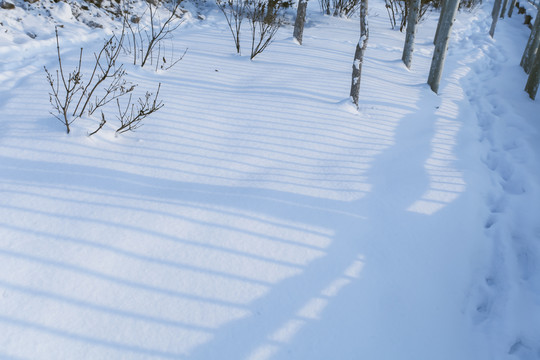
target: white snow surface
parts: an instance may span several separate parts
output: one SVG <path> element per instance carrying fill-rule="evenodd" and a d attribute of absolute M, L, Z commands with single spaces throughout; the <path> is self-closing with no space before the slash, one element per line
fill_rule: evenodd
<path fill-rule="evenodd" d="M 189 49 L 183 60 L 167 71 L 131 66 L 129 55 L 122 56 L 131 80 L 139 84 L 138 91 L 155 90 L 160 81 L 164 108 L 148 117 L 139 130 L 115 136 L 114 105 L 105 128 L 90 138 L 86 134 L 98 126 L 99 119 L 77 119 L 70 135 L 51 114 L 44 65 L 53 72 L 58 68 L 53 25 L 61 23 L 60 38 L 64 67 L 74 68 L 82 45 L 86 60 L 119 25 L 91 5 L 94 18 L 104 29 L 87 27 L 75 3 L 16 3 L 16 10 L 0 10 L 0 359 L 230 359 L 540 359 L 540 100 L 532 101 L 523 90 L 527 76 L 518 65 L 530 31 L 523 24 L 523 14 L 499 21 L 494 40 L 489 37 L 491 2 L 457 17 L 438 96 L 426 84 L 438 14 L 429 13 L 418 29 L 411 72 L 400 61 L 405 34 L 391 29 L 382 0 L 370 2 L 370 39 L 363 63 L 359 111 L 347 100 L 354 52 L 359 36 L 358 18 L 344 19 L 319 15 L 317 3 L 311 1 L 302 47 L 293 42 L 291 25 L 282 26 L 269 48 L 252 60 L 234 54 L 234 45 L 222 13 L 209 5 L 199 21 L 194 5 L 170 45 L 179 53 Z M 242 49 L 250 49 L 246 27 Z"/>

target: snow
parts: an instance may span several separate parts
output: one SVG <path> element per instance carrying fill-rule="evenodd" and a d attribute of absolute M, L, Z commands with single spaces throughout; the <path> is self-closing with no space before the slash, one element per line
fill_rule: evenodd
<path fill-rule="evenodd" d="M 104 12 L 90 5 L 92 16 L 78 12 L 79 3 L 17 3 L 16 10 L 0 10 L 0 335 L 0 358 L 13 359 L 377 359 L 535 359 L 540 351 L 540 144 L 539 104 L 522 91 L 527 77 L 518 65 L 529 34 L 521 14 L 499 21 L 494 39 L 489 38 L 491 3 L 457 16 L 438 96 L 426 84 L 437 17 L 433 12 L 419 25 L 411 71 L 400 62 L 405 34 L 391 29 L 383 2 L 370 2 L 370 39 L 363 63 L 359 110 L 347 98 L 354 52 L 358 39 L 358 20 L 320 16 L 317 3 L 310 3 L 302 47 L 293 42 L 291 25 L 281 27 L 273 44 L 251 62 L 248 56 L 237 56 L 224 16 L 213 6 L 186 6 L 191 12 L 170 42 L 179 56 L 188 48 L 185 58 L 167 72 L 130 65 L 130 55 L 123 55 L 129 79 L 138 84 L 138 96 L 162 83 L 160 94 L 166 107 L 148 117 L 139 130 L 115 136 L 114 105 L 105 128 L 91 137 L 86 136 L 99 125 L 99 118 L 77 119 L 68 136 L 60 122 L 51 115 L 44 66 L 53 71 L 57 68 L 54 26 L 59 25 L 63 64 L 70 69 L 76 65 L 81 45 L 87 60 L 119 26 Z M 242 47 L 249 49 L 249 34 L 246 26 Z M 83 25 L 91 19 L 102 25 L 103 29 Z"/>
<path fill-rule="evenodd" d="M 531 25 L 533 24 L 538 12 L 538 7 L 540 6 L 540 2 L 539 4 L 535 4 L 535 1 L 530 2 L 528 1 L 524 1 L 520 3 L 520 6 L 524 8 L 525 10 L 525 14 L 531 16 Z"/>
<path fill-rule="evenodd" d="M 363 48 L 364 47 L 364 43 L 367 39 L 366 35 L 362 35 L 359 40 L 358 45 L 359 48 Z M 358 64 L 355 63 L 355 65 L 358 69 Z"/>

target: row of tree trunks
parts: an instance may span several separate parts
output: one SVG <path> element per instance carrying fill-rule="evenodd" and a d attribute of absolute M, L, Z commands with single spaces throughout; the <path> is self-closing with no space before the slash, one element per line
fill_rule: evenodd
<path fill-rule="evenodd" d="M 459 0 L 444 0 L 442 6 L 434 41 L 435 47 L 428 78 L 428 82 L 433 92 L 438 93 L 452 27 L 459 7 Z M 539 86 L 540 74 L 540 10 L 536 17 L 534 25 L 520 64 L 529 75 L 525 90 L 534 100 Z M 367 15 L 368 11 L 368 0 L 360 0 L 360 39 L 356 47 L 354 58 L 350 94 L 352 101 L 358 108 L 362 66 L 369 35 Z M 416 31 L 419 15 L 421 0 L 409 0 L 409 9 L 407 30 L 402 59 L 406 67 L 410 69 L 412 61 Z M 300 45 L 302 40 L 308 0 L 299 0 L 293 36 Z M 498 18 L 504 18 L 509 0 L 495 0 L 492 12 L 492 23 L 489 33 L 493 38 Z M 510 18 L 516 0 L 512 0 L 508 14 Z"/>
<path fill-rule="evenodd" d="M 534 100 L 536 96 L 539 85 L 540 77 L 540 8 L 538 8 L 537 13 L 533 27 L 521 59 L 520 65 L 529 76 L 524 90 L 529 94 L 530 98 Z M 493 38 L 498 18 L 503 18 L 506 12 L 507 0 L 495 0 L 492 12 L 492 23 L 490 31 L 490 36 Z M 513 9 L 516 3 L 516 0 L 512 0 L 510 4 L 510 8 L 508 12 L 508 16 L 511 17 Z"/>

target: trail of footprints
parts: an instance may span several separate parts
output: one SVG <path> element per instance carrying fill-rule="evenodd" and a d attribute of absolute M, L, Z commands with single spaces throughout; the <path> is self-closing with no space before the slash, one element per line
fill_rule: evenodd
<path fill-rule="evenodd" d="M 487 217 L 484 224 L 485 241 L 491 242 L 486 248 L 491 249 L 488 272 L 477 290 L 476 307 L 473 312 L 473 319 L 477 325 L 485 324 L 489 328 L 497 328 L 499 319 L 503 319 L 502 324 L 515 324 L 514 335 L 506 334 L 504 329 L 495 329 L 496 332 L 510 336 L 507 353 L 521 359 L 540 359 L 540 333 L 531 336 L 531 326 L 520 322 L 534 321 L 532 317 L 522 319 L 514 318 L 521 303 L 516 294 L 533 291 L 540 299 L 539 271 L 537 259 L 540 255 L 536 250 L 540 241 L 540 231 L 520 226 L 522 211 L 527 211 L 527 206 L 529 187 L 525 165 L 530 155 L 526 142 L 518 137 L 524 130 L 517 128 L 525 123 L 522 119 L 516 118 L 506 100 L 496 93 L 497 80 L 491 75 L 499 74 L 508 58 L 502 51 L 483 37 L 473 35 L 470 39 L 477 52 L 473 66 L 472 76 L 468 80 L 472 86 L 467 94 L 476 113 L 481 131 L 480 141 L 486 150 L 483 161 L 490 173 L 492 184 L 486 195 Z"/>

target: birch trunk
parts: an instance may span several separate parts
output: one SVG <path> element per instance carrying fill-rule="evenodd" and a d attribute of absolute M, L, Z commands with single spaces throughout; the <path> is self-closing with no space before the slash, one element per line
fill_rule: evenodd
<path fill-rule="evenodd" d="M 540 51 L 536 53 L 536 58 L 532 66 L 525 89 L 525 91 L 529 94 L 530 98 L 534 100 L 536 96 L 538 90 L 540 77 Z"/>
<path fill-rule="evenodd" d="M 518 0 L 512 0 L 510 4 L 510 7 L 508 13 L 508 17 L 510 18 L 512 16 L 514 8 L 515 8 L 516 2 Z"/>
<path fill-rule="evenodd" d="M 428 79 L 428 83 L 434 92 L 437 94 L 446 56 L 451 31 L 459 5 L 459 0 L 448 0 L 444 11 L 439 20 L 440 25 L 440 29 L 435 47 Z"/>
<path fill-rule="evenodd" d="M 532 64 L 539 49 L 540 43 L 540 9 L 536 17 L 535 22 L 533 27 L 521 60 L 520 64 L 523 68 L 528 75 L 529 75 Z"/>
<path fill-rule="evenodd" d="M 489 33 L 492 38 L 494 37 L 494 34 L 497 22 L 499 17 L 501 6 L 502 0 L 495 0 L 492 12 L 492 24 Z"/>
<path fill-rule="evenodd" d="M 410 0 L 409 9 L 409 15 L 407 21 L 406 38 L 402 55 L 402 59 L 406 67 L 410 69 L 412 61 L 412 56 L 414 49 L 414 44 L 417 24 L 418 22 L 420 7 L 421 0 Z"/>
<path fill-rule="evenodd" d="M 440 12 L 439 19 L 437 26 L 436 32 L 434 38 L 433 44 L 435 45 L 437 42 L 440 31 L 441 23 L 442 23 L 441 20 L 444 16 L 445 11 L 448 0 L 442 0 L 442 4 Z"/>
<path fill-rule="evenodd" d="M 304 26 L 308 1 L 309 0 L 300 0 L 298 4 L 297 13 L 297 14 L 294 27 L 293 36 L 298 42 L 301 46 L 302 43 Z"/>
<path fill-rule="evenodd" d="M 508 4 L 508 0 L 504 0 L 502 5 L 502 9 L 500 13 L 500 18 L 503 19 L 504 19 L 506 11 Z"/>
<path fill-rule="evenodd" d="M 350 93 L 350 97 L 352 98 L 352 101 L 358 108 L 362 65 L 365 51 L 367 47 L 367 45 L 369 34 L 367 14 L 368 10 L 368 0 L 361 0 L 360 7 L 360 38 L 355 51 L 354 60 L 352 70 L 352 77 Z"/>

